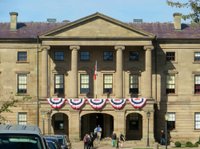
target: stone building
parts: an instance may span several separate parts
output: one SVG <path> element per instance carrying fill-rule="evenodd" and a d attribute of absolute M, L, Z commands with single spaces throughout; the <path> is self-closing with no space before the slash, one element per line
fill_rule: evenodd
<path fill-rule="evenodd" d="M 39 125 L 44 134 L 62 133 L 68 134 L 71 140 L 81 140 L 86 132 L 92 132 L 97 125 L 102 126 L 102 137 L 110 137 L 113 131 L 117 133 L 121 132 L 125 134 L 127 139 L 151 144 L 155 141 L 159 141 L 160 131 L 165 128 L 166 123 L 172 140 L 186 140 L 197 141 L 199 137 L 200 124 L 200 25 L 192 24 L 181 24 L 181 15 L 176 13 L 174 16 L 174 23 L 124 23 L 99 13 L 96 13 L 72 22 L 64 22 L 60 23 L 52 22 L 43 23 L 31 22 L 27 23 L 21 22 L 17 22 L 18 13 L 10 12 L 10 23 L 0 23 L 0 99 L 1 103 L 11 99 L 13 97 L 19 99 L 17 106 L 12 108 L 13 113 L 4 113 L 8 123 L 31 124 Z M 165 118 L 166 113 L 168 117 L 167 122 Z"/>

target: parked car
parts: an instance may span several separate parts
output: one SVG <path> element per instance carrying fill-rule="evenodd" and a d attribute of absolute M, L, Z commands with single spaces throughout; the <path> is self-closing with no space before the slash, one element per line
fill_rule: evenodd
<path fill-rule="evenodd" d="M 56 137 L 52 136 L 44 136 L 44 140 L 45 139 L 48 145 L 48 143 L 51 144 L 52 147 L 52 141 L 53 143 L 56 148 L 57 149 L 61 149 L 61 146 L 58 139 Z M 49 148 L 51 149 L 51 147 Z M 49 141 L 50 141 L 50 142 L 49 143 Z"/>
<path fill-rule="evenodd" d="M 61 145 L 62 149 L 71 149 L 71 143 L 68 136 L 66 135 L 54 135 L 57 139 L 58 137 L 59 142 Z"/>
<path fill-rule="evenodd" d="M 37 126 L 21 125 L 6 125 L 0 124 L 0 148 L 5 149 L 48 149 L 46 142 L 45 142 L 40 130 Z"/>
<path fill-rule="evenodd" d="M 46 140 L 47 144 L 49 148 L 50 149 L 61 149 L 61 148 L 58 143 L 55 142 L 51 140 Z"/>
<path fill-rule="evenodd" d="M 71 149 L 71 143 L 67 135 L 47 135 L 46 134 L 45 139 L 55 138 L 61 146 L 61 149 Z"/>

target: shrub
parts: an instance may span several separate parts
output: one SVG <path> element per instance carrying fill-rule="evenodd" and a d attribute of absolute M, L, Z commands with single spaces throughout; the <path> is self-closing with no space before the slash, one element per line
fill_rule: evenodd
<path fill-rule="evenodd" d="M 197 142 L 192 146 L 194 147 L 198 147 L 199 145 L 199 143 Z"/>
<path fill-rule="evenodd" d="M 175 144 L 176 147 L 181 147 L 181 143 L 178 141 L 176 141 Z"/>
<path fill-rule="evenodd" d="M 193 143 L 189 141 L 187 143 L 186 141 L 185 147 L 193 147 Z"/>

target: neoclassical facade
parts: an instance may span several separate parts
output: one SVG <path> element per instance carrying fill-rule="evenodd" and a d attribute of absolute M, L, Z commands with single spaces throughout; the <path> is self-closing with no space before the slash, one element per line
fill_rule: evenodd
<path fill-rule="evenodd" d="M 30 124 L 39 125 L 44 134 L 57 134 L 62 133 L 69 135 L 71 140 L 81 140 L 85 133 L 92 132 L 97 125 L 102 126 L 102 138 L 110 137 L 114 130 L 118 135 L 121 132 L 125 134 L 127 139 L 143 143 L 152 145 L 155 141 L 159 141 L 160 131 L 166 127 L 170 134 L 172 140 L 186 140 L 197 141 L 199 137 L 200 124 L 200 27 L 195 24 L 181 24 L 181 14 L 174 14 L 174 23 L 124 23 L 99 13 L 96 13 L 73 22 L 51 23 L 27 23 L 17 22 L 18 13 L 10 13 L 11 23 L 0 23 L 0 101 L 2 103 L 13 98 L 19 99 L 17 106 L 11 108 L 14 113 L 3 113 L 7 119 L 6 123 Z M 165 115 L 168 116 L 166 121 Z"/>

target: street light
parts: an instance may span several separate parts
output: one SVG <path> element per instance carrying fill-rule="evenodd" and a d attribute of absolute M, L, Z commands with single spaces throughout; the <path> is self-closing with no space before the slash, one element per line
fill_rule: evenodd
<path fill-rule="evenodd" d="M 165 116 L 165 148 L 167 149 L 168 141 L 168 133 L 167 130 L 168 132 L 167 124 L 169 117 L 168 113 L 166 113 Z"/>
<path fill-rule="evenodd" d="M 151 146 L 149 144 L 149 121 L 151 113 L 148 111 L 147 114 L 148 123 L 146 124 L 148 124 L 147 129 L 147 147 Z"/>

